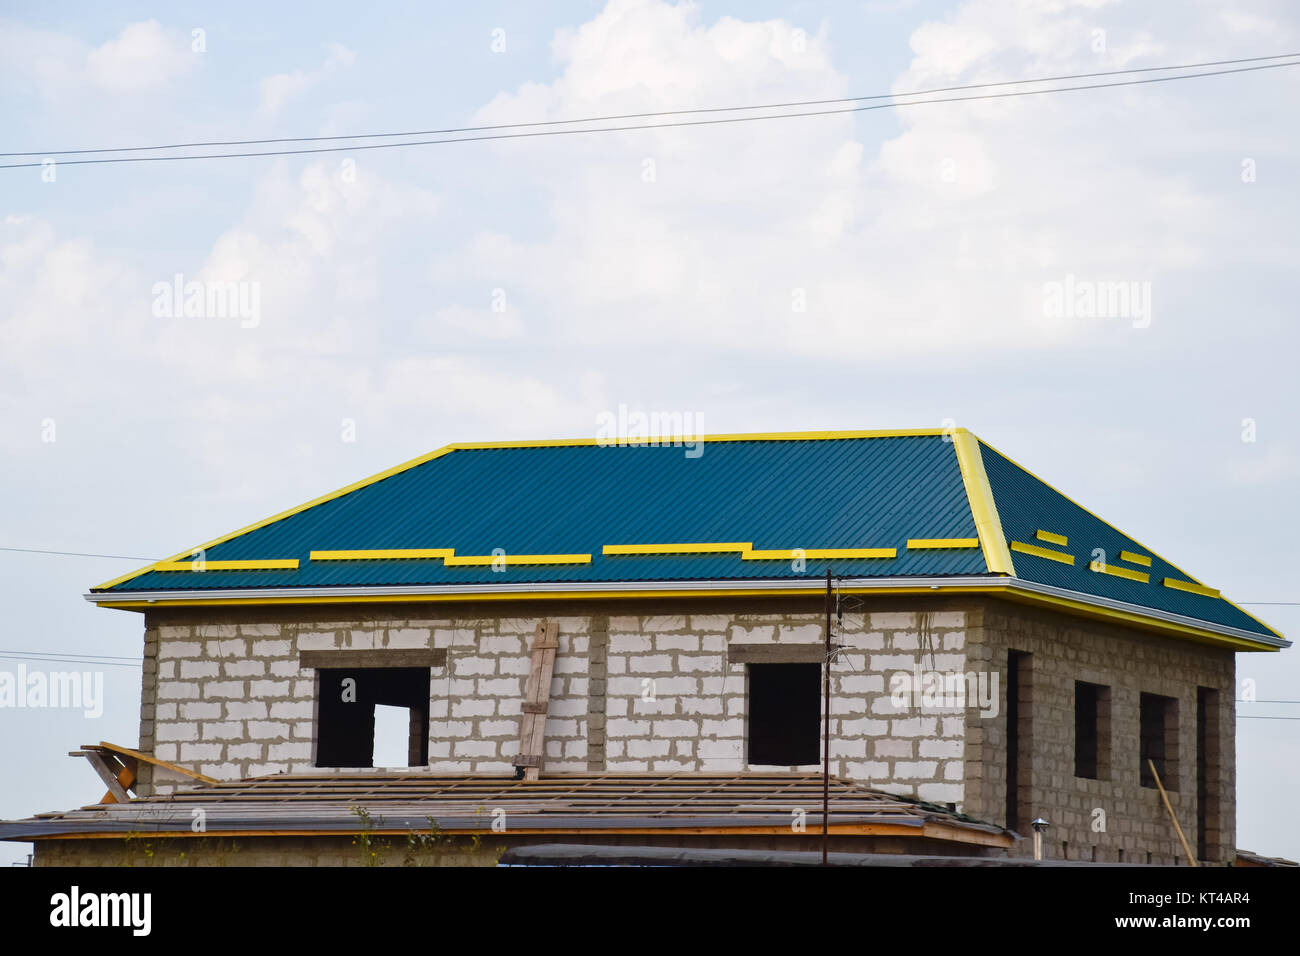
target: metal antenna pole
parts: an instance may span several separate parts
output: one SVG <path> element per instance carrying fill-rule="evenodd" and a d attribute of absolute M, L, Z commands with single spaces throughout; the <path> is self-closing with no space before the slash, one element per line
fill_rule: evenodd
<path fill-rule="evenodd" d="M 824 733 L 823 762 L 823 804 L 822 827 L 822 866 L 828 865 L 829 805 L 830 776 L 829 771 L 830 729 L 830 670 L 832 647 L 831 637 L 832 591 L 831 573 L 828 568 L 826 578 L 825 623 L 825 658 L 823 669 Z"/>

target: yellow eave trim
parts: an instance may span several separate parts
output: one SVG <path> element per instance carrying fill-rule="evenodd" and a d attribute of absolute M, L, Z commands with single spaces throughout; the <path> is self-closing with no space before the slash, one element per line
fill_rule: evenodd
<path fill-rule="evenodd" d="M 950 432 L 968 500 L 989 573 L 1013 575 L 1017 573 L 1007 544 L 980 452 L 978 439 L 965 429 L 960 428 Z"/>
<path fill-rule="evenodd" d="M 1093 561 L 1088 565 L 1091 571 L 1119 577 L 1143 583 L 1149 583 L 1149 574 L 1109 564 L 1103 564 L 1097 561 Z"/>
<path fill-rule="evenodd" d="M 444 559 L 444 566 L 449 567 L 474 567 L 491 566 L 499 562 L 509 565 L 545 565 L 590 564 L 593 556 L 589 553 L 573 553 L 569 554 L 517 554 L 449 556 Z"/>
<path fill-rule="evenodd" d="M 938 538 L 908 539 L 906 546 L 908 550 L 939 549 L 967 549 L 980 547 L 980 539 L 976 538 Z"/>
<path fill-rule="evenodd" d="M 382 560 L 417 560 L 442 559 L 450 557 L 454 554 L 454 549 L 364 549 L 362 550 L 327 550 L 310 552 L 310 560 L 315 561 Z"/>
<path fill-rule="evenodd" d="M 678 598 L 755 596 L 788 596 L 809 597 L 808 589 L 779 589 L 693 590 L 667 589 L 648 591 L 539 592 L 473 593 L 390 596 L 317 597 L 297 597 L 220 600 L 199 600 L 189 599 L 148 601 L 130 600 L 105 600 L 95 602 L 102 607 L 136 610 L 173 606 L 260 606 L 314 604 L 401 604 L 405 603 L 576 600 L 628 600 L 671 597 Z M 1282 649 L 1271 645 L 1169 622 L 1072 600 L 1019 590 L 1007 584 L 991 583 L 987 585 L 965 585 L 940 588 L 948 593 L 991 594 L 1023 603 L 1071 608 L 1087 616 L 1128 622 L 1156 632 L 1174 634 L 1207 643 L 1254 651 L 1276 651 Z M 936 589 L 927 585 L 881 588 L 844 588 L 846 594 L 934 594 Z"/>
<path fill-rule="evenodd" d="M 1075 559 L 1074 555 L 1056 551 L 1017 541 L 1011 541 L 1009 546 L 1012 551 L 1024 553 L 1070 565 L 1074 564 Z"/>
<path fill-rule="evenodd" d="M 656 555 L 689 554 L 740 553 L 752 550 L 752 542 L 721 542 L 717 543 L 642 544 L 618 545 L 605 545 L 602 549 L 603 555 Z"/>
<path fill-rule="evenodd" d="M 1036 532 L 1036 539 L 1063 547 L 1068 545 L 1068 537 L 1060 534 L 1039 529 Z"/>
<path fill-rule="evenodd" d="M 810 559 L 891 559 L 896 557 L 897 552 L 896 548 L 842 548 L 838 549 L 772 549 L 750 550 L 742 554 L 742 560 L 792 560 L 799 557 Z"/>
<path fill-rule="evenodd" d="M 1218 590 L 1202 585 L 1193 582 L 1170 578 L 1164 578 L 1163 586 L 1190 593 L 1213 598 L 1221 598 L 1222 596 Z"/>
<path fill-rule="evenodd" d="M 1119 556 L 1120 560 L 1147 567 L 1151 567 L 1152 561 L 1151 556 L 1142 555 L 1127 551 L 1120 551 Z"/>
<path fill-rule="evenodd" d="M 175 561 L 165 561 L 156 563 L 151 570 L 162 572 L 191 572 L 196 573 L 212 571 L 291 570 L 296 570 L 299 566 L 299 559 L 271 559 L 271 560 Z"/>

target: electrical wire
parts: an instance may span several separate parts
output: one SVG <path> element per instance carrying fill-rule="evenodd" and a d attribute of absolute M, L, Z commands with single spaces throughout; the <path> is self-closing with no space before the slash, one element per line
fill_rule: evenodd
<path fill-rule="evenodd" d="M 23 152 L 0 152 L 0 157 L 49 156 L 226 146 L 265 145 L 280 143 L 319 142 L 493 131 L 498 130 L 654 118 L 671 116 L 816 106 L 920 96 L 1039 83 L 1240 64 L 1300 57 L 1300 52 L 1284 54 L 1120 70 L 1082 73 L 954 86 L 898 93 L 737 106 L 699 108 L 603 115 L 580 118 L 398 132 L 191 142 L 148 146 L 82 148 Z"/>
<path fill-rule="evenodd" d="M 123 156 L 59 161 L 58 165 L 65 166 L 265 157 L 359 151 L 570 135 L 718 125 L 855 113 L 922 105 L 991 100 L 1016 97 L 1132 86 L 1299 66 L 1300 59 L 1284 63 L 1270 63 L 1247 67 L 1114 82 L 956 97 L 947 97 L 824 110 L 679 121 L 665 123 L 591 127 L 579 129 L 552 129 L 436 139 L 283 150 L 188 154 L 157 156 Z M 0 164 L 0 169 L 32 168 L 46 165 L 42 162 Z"/>
<path fill-rule="evenodd" d="M 158 559 L 143 558 L 132 556 L 97 554 L 93 553 L 71 552 L 52 550 L 6 547 L 0 547 L 0 551 L 11 552 L 69 556 L 76 556 L 98 558 L 127 560 L 147 562 L 154 561 Z"/>

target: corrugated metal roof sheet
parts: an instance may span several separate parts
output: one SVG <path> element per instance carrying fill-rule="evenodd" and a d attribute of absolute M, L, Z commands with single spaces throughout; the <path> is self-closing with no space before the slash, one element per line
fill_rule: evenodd
<path fill-rule="evenodd" d="M 982 456 L 1004 533 L 1010 543 L 1017 541 L 1074 557 L 1073 565 L 1025 552 L 1012 553 L 1018 578 L 1268 635 L 1276 633 L 1223 598 L 1185 592 L 1163 585 L 1165 578 L 1201 583 L 1076 503 L 992 448 L 981 443 Z M 1096 549 L 1100 549 L 1102 563 L 1148 576 L 1146 583 L 1090 569 Z M 1037 538 L 1039 530 L 1066 537 L 1065 545 Z M 1149 558 L 1149 566 L 1120 558 L 1124 552 Z"/>
<path fill-rule="evenodd" d="M 718 436 L 691 450 L 666 444 L 608 445 L 586 442 L 452 447 L 212 544 L 203 555 L 207 562 L 296 559 L 297 570 L 145 570 L 95 591 L 115 595 L 236 590 L 427 587 L 474 593 L 477 586 L 610 586 L 654 583 L 812 581 L 826 574 L 878 581 L 983 576 L 994 582 L 982 549 L 909 549 L 909 539 L 975 539 L 978 533 L 952 436 L 934 432 L 844 435 Z M 1163 582 L 1195 580 L 1073 502 L 992 448 L 976 442 L 1004 535 L 1013 551 L 1017 580 L 1278 640 L 1281 636 L 1225 599 L 1171 588 Z M 895 549 L 895 557 L 809 557 L 801 570 L 787 560 L 748 560 L 737 550 L 722 553 L 606 555 L 605 545 L 748 543 L 754 550 Z M 591 555 L 587 563 L 457 567 L 441 559 L 321 560 L 312 551 L 454 549 L 455 555 Z M 1115 574 L 1090 570 L 1094 549 L 1101 549 Z M 1074 556 L 1072 565 L 1052 560 L 1032 548 Z M 1151 558 L 1149 566 L 1121 558 L 1122 551 Z"/>
<path fill-rule="evenodd" d="M 149 572 L 111 588 L 114 592 L 258 587 L 545 582 L 669 581 L 814 577 L 824 574 L 828 560 L 809 559 L 804 573 L 794 572 L 789 560 L 745 560 L 738 554 L 605 556 L 603 545 L 703 542 L 749 542 L 756 549 L 897 548 L 896 559 L 833 559 L 834 573 L 856 576 L 970 575 L 987 571 L 980 549 L 907 551 L 908 538 L 974 538 L 976 532 L 952 444 L 935 437 L 786 441 L 734 441 L 708 445 L 697 459 L 672 446 L 556 446 L 458 450 L 207 549 L 206 561 L 297 558 L 297 571 Z M 591 564 L 491 567 L 445 567 L 442 560 L 311 561 L 311 550 L 454 548 L 458 555 L 590 553 Z"/>

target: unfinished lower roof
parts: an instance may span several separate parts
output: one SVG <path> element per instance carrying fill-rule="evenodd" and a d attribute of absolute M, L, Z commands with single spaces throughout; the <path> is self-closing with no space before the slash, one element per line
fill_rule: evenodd
<path fill-rule="evenodd" d="M 938 591 L 994 593 L 1245 649 L 1275 649 L 1289 645 L 1281 634 L 961 428 L 888 431 L 705 436 L 679 443 L 582 440 L 452 445 L 98 586 L 86 598 L 103 606 L 137 609 L 166 605 L 374 603 L 386 601 L 808 593 L 832 572 L 844 590 L 883 593 Z"/>
<path fill-rule="evenodd" d="M 791 835 L 794 810 L 803 810 L 809 833 L 820 827 L 823 777 L 805 773 L 551 774 L 532 782 L 507 778 L 364 772 L 344 774 L 274 775 L 188 788 L 118 804 L 97 805 L 0 823 L 0 839 L 15 841 L 54 839 L 119 838 L 127 834 L 191 838 L 194 809 L 204 810 L 207 836 L 324 835 L 354 833 L 361 829 L 357 807 L 368 811 L 371 832 L 396 835 L 429 830 L 431 819 L 446 833 L 490 833 L 496 810 L 505 810 L 509 833 L 595 833 Z M 832 777 L 830 795 L 830 832 L 835 835 L 920 837 L 993 847 L 1010 847 L 1018 838 L 1011 832 L 940 806 L 869 789 Z"/>

